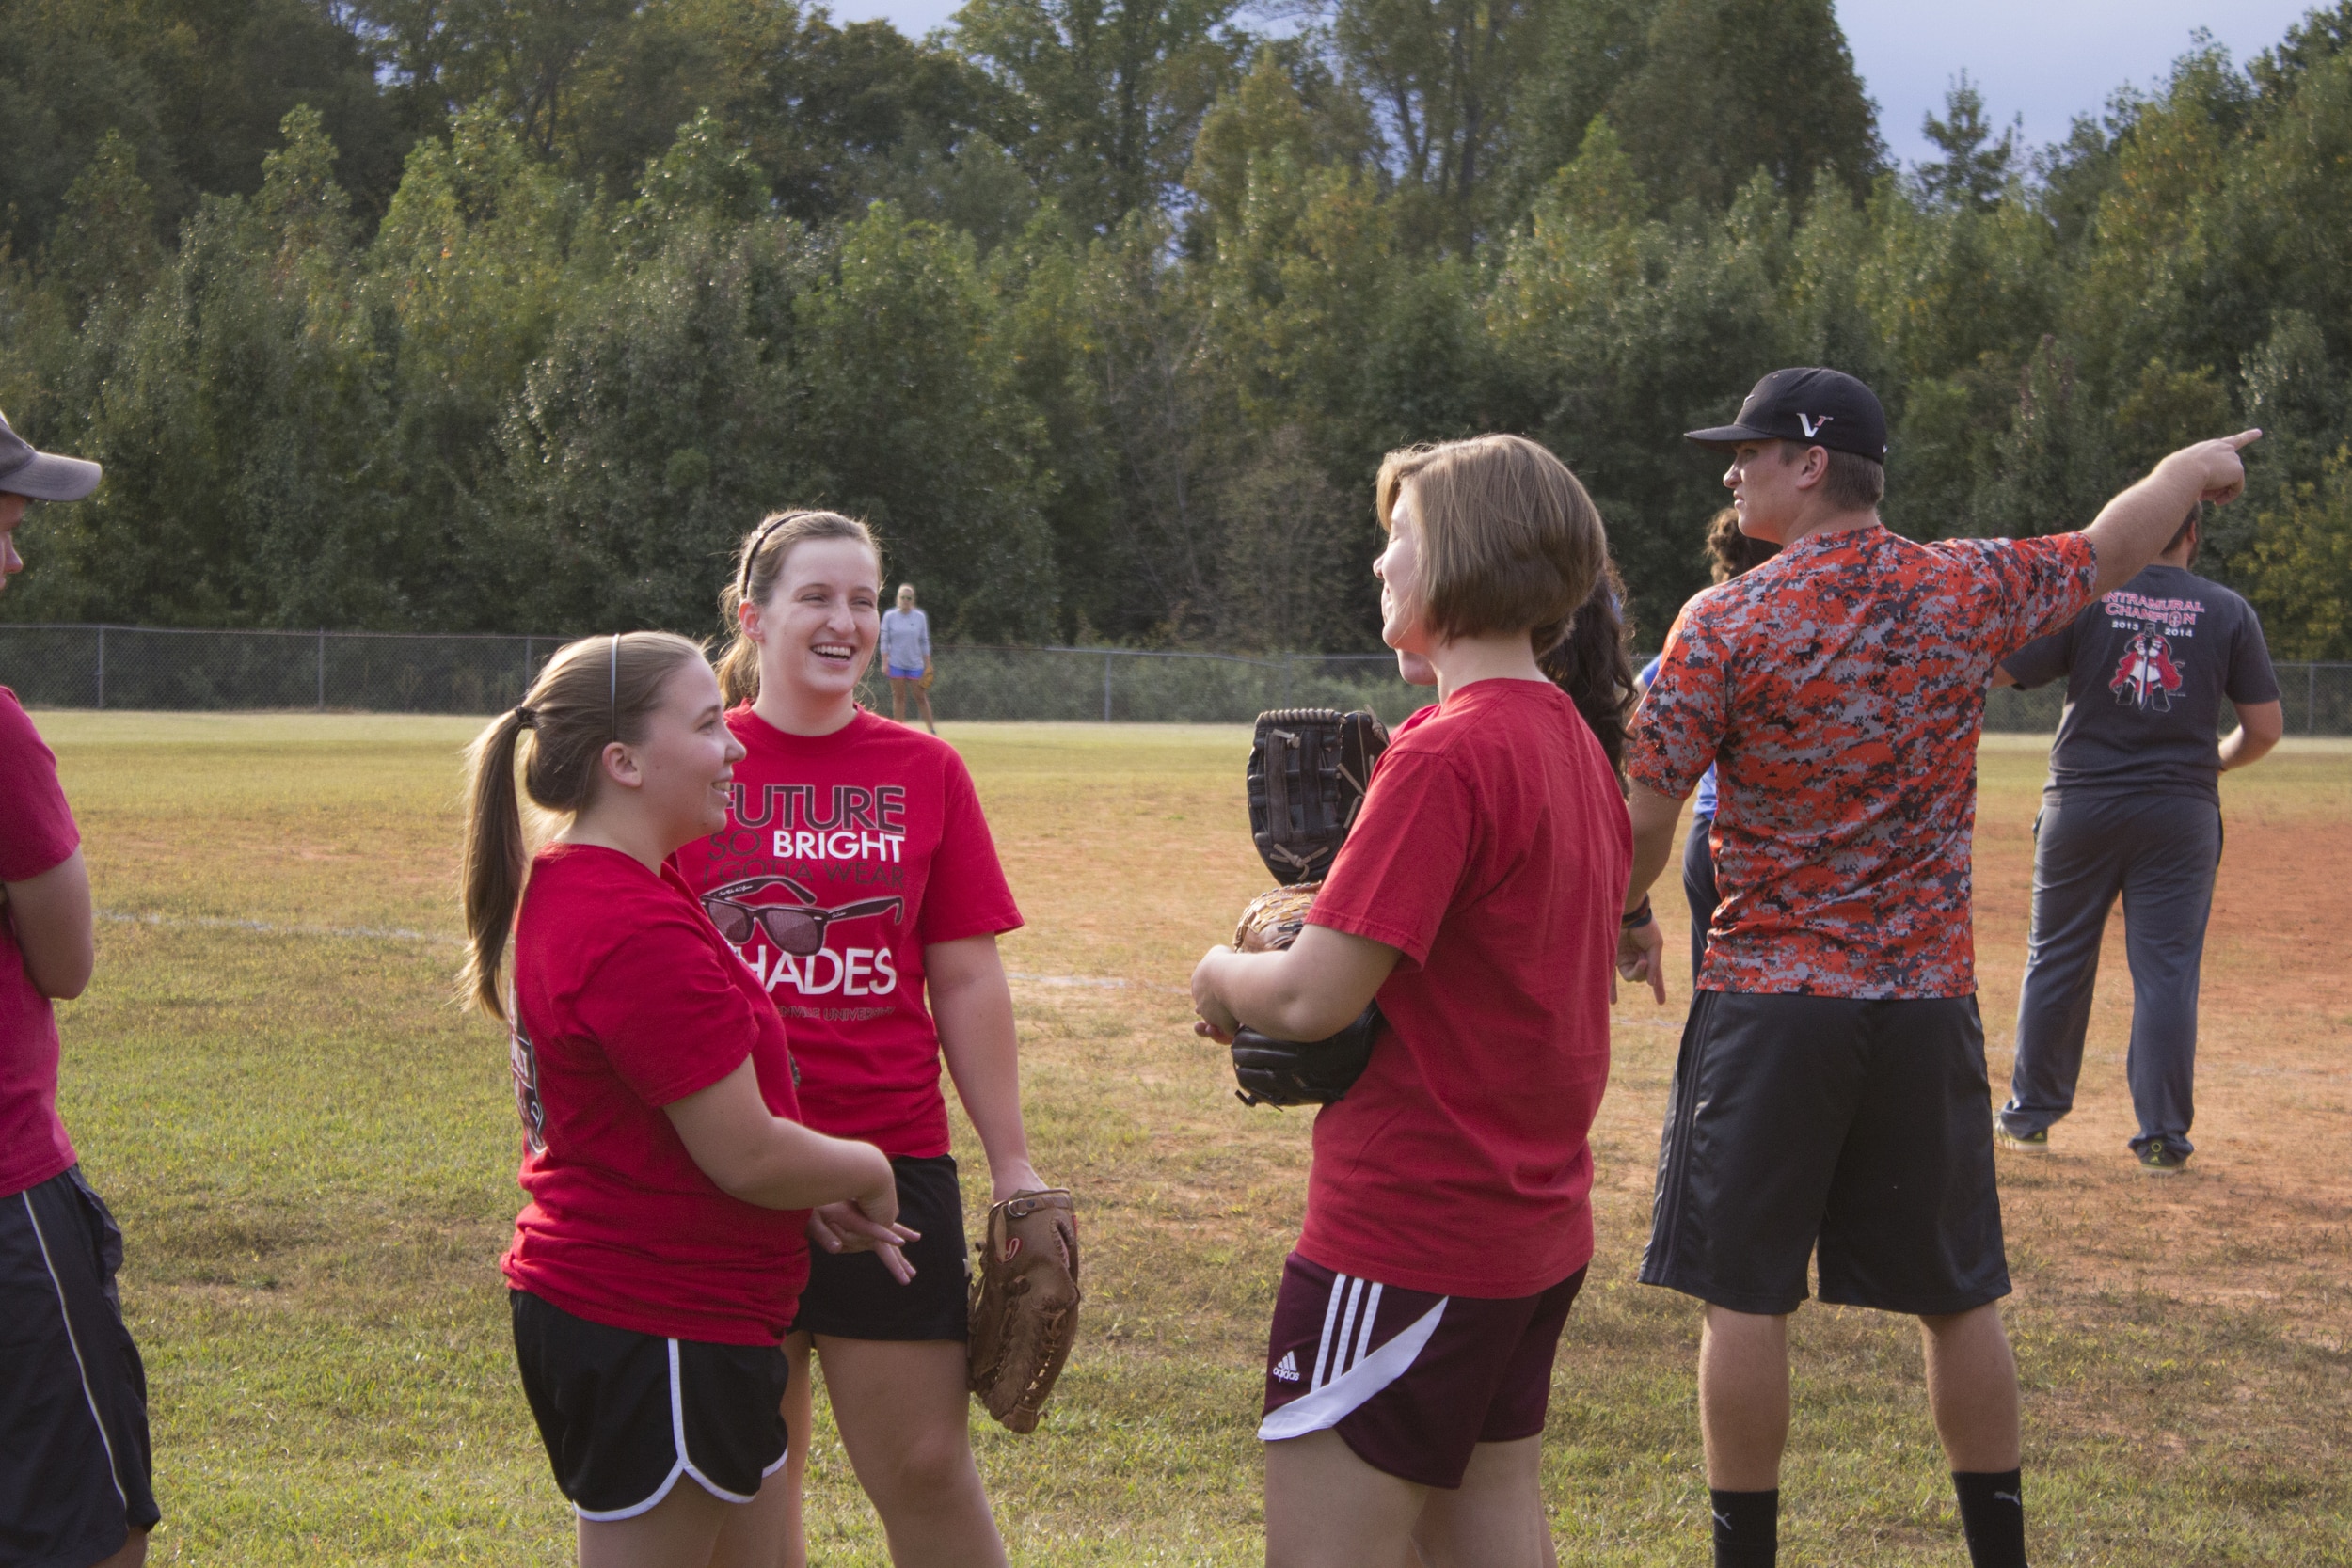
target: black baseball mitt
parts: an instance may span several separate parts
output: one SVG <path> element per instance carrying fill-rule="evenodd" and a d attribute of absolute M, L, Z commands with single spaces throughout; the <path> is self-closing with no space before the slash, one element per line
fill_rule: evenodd
<path fill-rule="evenodd" d="M 1318 1042 L 1295 1042 L 1275 1039 L 1245 1027 L 1236 1032 L 1230 1049 L 1237 1082 L 1236 1096 L 1247 1105 L 1327 1104 L 1339 1101 L 1361 1074 L 1368 1062 L 1382 1017 L 1375 1003 L 1342 1032 Z"/>
<path fill-rule="evenodd" d="M 1373 766 L 1388 743 L 1387 728 L 1369 710 L 1343 713 L 1328 709 L 1287 709 L 1265 712 L 1258 718 L 1247 774 L 1247 796 L 1255 847 L 1279 883 L 1291 884 L 1321 880 L 1355 818 L 1369 783 Z"/>
<path fill-rule="evenodd" d="M 1230 1051 L 1237 1082 L 1236 1096 L 1247 1105 L 1326 1104 L 1338 1101 L 1363 1072 L 1382 1017 L 1375 1003 L 1339 1034 L 1317 1041 L 1303 1042 L 1276 1039 L 1246 1027 L 1236 1032 Z M 1272 889 L 1252 900 L 1237 924 L 1233 945 L 1241 952 L 1279 951 L 1290 947 L 1302 927 L 1319 884 L 1304 883 Z"/>

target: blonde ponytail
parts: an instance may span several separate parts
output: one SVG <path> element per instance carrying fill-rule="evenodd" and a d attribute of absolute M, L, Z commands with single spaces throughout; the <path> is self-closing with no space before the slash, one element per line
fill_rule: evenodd
<path fill-rule="evenodd" d="M 498 974 L 529 870 L 516 782 L 518 759 L 523 791 L 539 806 L 552 812 L 575 815 L 592 800 L 608 744 L 641 744 L 668 678 L 689 660 L 705 657 L 703 645 L 667 632 L 641 632 L 575 641 L 556 652 L 519 706 L 495 719 L 468 748 L 468 815 L 460 876 L 469 954 L 460 974 L 460 1001 L 503 1022 L 509 1018 Z"/>
<path fill-rule="evenodd" d="M 468 747 L 468 817 L 462 862 L 463 902 L 469 954 L 461 974 L 461 994 L 469 1004 L 503 1022 L 506 1014 L 497 974 L 526 871 L 526 855 L 515 779 L 517 740 L 532 716 L 520 706 L 498 718 Z"/>

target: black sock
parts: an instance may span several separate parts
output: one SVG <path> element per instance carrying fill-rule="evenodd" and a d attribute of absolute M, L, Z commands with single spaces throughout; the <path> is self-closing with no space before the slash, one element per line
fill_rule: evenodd
<path fill-rule="evenodd" d="M 1952 1472 L 1968 1550 L 1974 1568 L 2026 1568 L 2020 1469 L 2004 1472 Z"/>
<path fill-rule="evenodd" d="M 1709 1489 L 1709 1506 L 1712 1516 L 1715 1568 L 1775 1568 L 1778 1489 L 1746 1492 Z"/>

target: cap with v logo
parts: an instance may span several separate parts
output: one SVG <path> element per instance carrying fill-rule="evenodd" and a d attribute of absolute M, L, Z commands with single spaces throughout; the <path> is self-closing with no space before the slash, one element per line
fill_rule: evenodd
<path fill-rule="evenodd" d="M 1883 463 L 1888 449 L 1885 415 L 1875 394 L 1859 379 L 1836 370 L 1814 367 L 1778 370 L 1761 378 L 1743 403 L 1733 424 L 1687 432 L 1687 439 L 1710 449 L 1728 450 L 1747 442 L 1786 439 L 1848 452 Z"/>
<path fill-rule="evenodd" d="M 4 417 L 0 415 L 0 491 L 49 501 L 79 500 L 95 489 L 102 477 L 102 466 L 85 460 L 40 452 L 14 433 Z"/>

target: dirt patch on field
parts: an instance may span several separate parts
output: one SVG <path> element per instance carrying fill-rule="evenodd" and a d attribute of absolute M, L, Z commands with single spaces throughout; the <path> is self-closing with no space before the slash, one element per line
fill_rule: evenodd
<path fill-rule="evenodd" d="M 2142 1293 L 2262 1313 L 2279 1331 L 2331 1350 L 2344 1350 L 2352 1294 L 2352 927 L 2344 918 L 2352 856 L 2341 821 L 2327 827 L 2256 810 L 2232 813 L 2202 974 L 2195 1158 L 2178 1176 L 2152 1176 L 2127 1162 L 2122 1145 L 2136 1131 L 2123 1074 L 2130 1030 L 2130 993 L 2120 911 L 2109 929 L 2076 1112 L 2057 1129 L 2048 1156 L 2004 1158 L 2005 1200 L 2033 1266 L 2020 1271 L 2021 1290 L 2067 1295 Z M 2007 1064 L 2010 1014 L 1992 1015 L 1995 995 L 2014 1006 L 2019 942 L 1988 945 L 1987 1024 L 1997 1037 L 1996 1080 Z M 2016 877 L 1981 878 L 1979 924 L 2013 931 L 2025 926 L 2026 887 Z"/>

